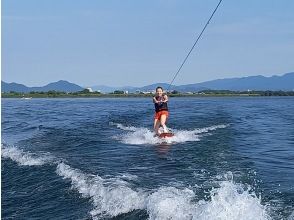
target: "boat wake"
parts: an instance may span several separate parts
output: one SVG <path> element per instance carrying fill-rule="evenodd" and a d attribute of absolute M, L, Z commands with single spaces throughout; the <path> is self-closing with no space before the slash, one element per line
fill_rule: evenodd
<path fill-rule="evenodd" d="M 225 174 L 222 180 L 217 182 L 218 187 L 210 189 L 210 195 L 205 200 L 199 199 L 193 188 L 168 186 L 163 186 L 152 190 L 137 187 L 125 178 L 129 174 L 122 176 L 103 178 L 96 174 L 89 174 L 85 173 L 79 169 L 72 167 L 66 163 L 56 159 L 48 154 L 48 158 L 44 157 L 43 153 L 29 153 L 13 146 L 2 146 L 2 157 L 9 158 L 17 163 L 21 166 L 39 166 L 48 164 L 52 165 L 56 165 L 56 174 L 65 180 L 71 182 L 71 189 L 78 192 L 82 197 L 87 198 L 91 201 L 93 208 L 90 214 L 93 219 L 97 219 L 113 217 L 128 213 L 137 210 L 144 210 L 148 215 L 150 219 L 176 219 L 183 220 L 187 219 L 212 220 L 241 220 L 256 219 L 261 220 L 270 219 L 269 212 L 269 207 L 261 203 L 261 198 L 242 184 L 236 183 L 231 178 L 227 180 Z M 133 179 L 138 176 L 131 175 Z"/>
<path fill-rule="evenodd" d="M 9 148 L 7 145 L 1 144 L 2 149 L 1 150 L 1 156 L 4 158 L 8 158 L 16 162 L 20 165 L 31 166 L 38 166 L 43 165 L 50 162 L 54 161 L 54 157 L 52 156 L 48 153 L 38 153 L 38 155 L 34 154 L 36 153 L 27 152 L 23 151 L 23 150 L 13 146 L 9 146 Z"/>
<path fill-rule="evenodd" d="M 173 137 L 165 138 L 164 139 L 154 136 L 154 132 L 147 128 L 142 127 L 126 126 L 122 124 L 118 123 L 113 123 L 113 122 L 109 125 L 115 126 L 119 129 L 127 132 L 113 137 L 125 144 L 141 145 L 146 144 L 160 144 L 164 142 L 169 144 L 173 143 L 177 143 L 192 142 L 199 141 L 201 137 L 205 134 L 210 134 L 209 132 L 220 129 L 228 127 L 227 123 L 203 128 L 199 128 L 192 130 L 183 130 L 169 129 L 174 135 Z"/>

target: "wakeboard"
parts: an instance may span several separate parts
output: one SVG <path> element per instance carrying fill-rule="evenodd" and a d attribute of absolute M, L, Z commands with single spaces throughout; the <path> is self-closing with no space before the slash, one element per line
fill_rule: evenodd
<path fill-rule="evenodd" d="M 159 136 L 159 138 L 163 138 L 172 137 L 174 136 L 174 134 L 169 132 L 167 133 L 161 133 Z"/>

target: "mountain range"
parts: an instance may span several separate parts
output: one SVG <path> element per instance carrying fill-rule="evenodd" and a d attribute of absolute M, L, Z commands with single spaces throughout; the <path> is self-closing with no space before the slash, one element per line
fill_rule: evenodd
<path fill-rule="evenodd" d="M 230 90 L 234 91 L 257 90 L 277 90 L 290 91 L 294 90 L 294 72 L 290 72 L 280 76 L 275 75 L 270 77 L 266 77 L 261 75 L 235 78 L 229 78 L 212 80 L 200 83 L 182 85 L 176 86 L 172 85 L 171 90 L 176 90 L 182 92 L 196 92 L 209 89 L 216 90 Z M 103 92 L 111 92 L 116 90 L 120 90 L 132 92 L 139 91 L 149 91 L 154 90 L 157 86 L 161 86 L 164 88 L 168 88 L 170 84 L 166 83 L 157 83 L 141 87 L 129 87 L 131 86 L 122 87 L 96 86 L 90 87 L 94 90 L 99 90 Z"/>
<path fill-rule="evenodd" d="M 1 81 L 1 91 L 4 92 L 8 92 L 12 91 L 24 93 L 27 93 L 32 91 L 41 92 L 41 91 L 46 92 L 51 90 L 69 92 L 74 92 L 83 90 L 84 88 L 78 85 L 74 84 L 64 80 L 59 80 L 61 81 L 53 82 L 41 87 L 28 87 L 22 84 L 14 83 L 15 82 L 9 83 L 7 83 L 3 81 Z"/>
<path fill-rule="evenodd" d="M 208 89 L 217 90 L 230 90 L 234 91 L 257 90 L 277 90 L 290 91 L 294 90 L 294 72 L 290 72 L 280 76 L 275 75 L 270 77 L 266 77 L 261 75 L 256 76 L 252 76 L 237 78 L 232 78 L 218 79 L 204 82 L 200 83 L 181 85 L 177 86 L 172 86 L 170 90 L 176 90 L 182 92 L 195 92 Z M 74 92 L 83 90 L 85 87 L 80 86 L 76 84 L 67 81 L 61 80 L 60 81 L 51 83 L 42 87 L 28 87 L 22 84 L 12 83 L 8 83 L 1 81 L 1 87 L 2 92 L 7 92 L 11 91 L 27 93 L 31 91 L 42 91 L 46 92 L 50 90 L 69 92 Z M 90 87 L 95 91 L 101 90 L 99 91 L 106 93 L 112 92 L 116 90 L 120 90 L 132 92 L 139 91 L 150 91 L 154 90 L 157 86 L 161 86 L 164 88 L 168 88 L 169 84 L 165 83 L 157 83 L 141 87 L 126 86 L 124 87 L 113 87 L 102 85 L 94 86 Z"/>

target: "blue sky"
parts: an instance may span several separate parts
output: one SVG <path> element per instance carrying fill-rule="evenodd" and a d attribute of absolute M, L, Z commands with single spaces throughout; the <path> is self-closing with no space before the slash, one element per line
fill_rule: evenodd
<path fill-rule="evenodd" d="M 158 82 L 170 82 L 174 74 L 219 0 L 152 0 L 140 1 L 87 0 L 83 1 L 61 0 L 2 0 L 2 80 L 9 82 L 16 82 L 31 86 L 44 85 L 48 83 L 62 79 L 84 86 L 102 85 L 119 86 L 127 85 L 140 86 Z M 254 75 L 260 74 L 267 76 L 294 71 L 294 0 L 248 0 L 244 1 L 224 0 L 215 16 L 175 82 L 176 85 L 200 82 L 213 79 Z"/>

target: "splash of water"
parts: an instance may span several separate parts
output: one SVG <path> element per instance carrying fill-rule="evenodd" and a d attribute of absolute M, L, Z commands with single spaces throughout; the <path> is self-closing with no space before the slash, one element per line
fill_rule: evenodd
<path fill-rule="evenodd" d="M 126 144 L 140 145 L 147 144 L 160 144 L 164 142 L 169 144 L 174 143 L 179 143 L 199 141 L 202 134 L 219 129 L 225 128 L 229 125 L 221 124 L 203 128 L 199 128 L 192 130 L 181 130 L 171 129 L 171 130 L 174 134 L 174 136 L 169 138 L 160 138 L 156 136 L 154 136 L 154 132 L 150 130 L 147 128 L 136 127 L 132 126 L 125 126 L 121 124 L 117 123 L 112 123 L 112 125 L 114 125 L 118 128 L 125 131 L 129 131 L 128 132 L 120 135 L 114 136 L 114 138 Z"/>
<path fill-rule="evenodd" d="M 213 189 L 210 191 L 211 197 L 210 201 L 199 201 L 197 205 L 197 212 L 193 217 L 196 219 L 209 219 L 214 220 L 218 219 L 223 220 L 227 219 L 234 220 L 261 220 L 270 219 L 270 217 L 267 213 L 267 206 L 261 204 L 261 198 L 258 198 L 254 192 L 250 192 L 250 189 L 245 190 L 245 186 L 241 184 L 237 184 L 232 181 L 224 181 L 220 183 L 220 187 L 216 189 Z"/>
<path fill-rule="evenodd" d="M 174 187 L 162 187 L 147 197 L 147 203 L 146 208 L 149 215 L 149 219 L 184 219 L 193 219 L 194 206 L 192 201 L 195 196 L 194 192 L 189 189 L 178 189 Z"/>

